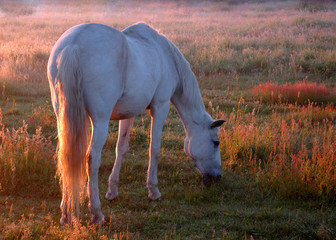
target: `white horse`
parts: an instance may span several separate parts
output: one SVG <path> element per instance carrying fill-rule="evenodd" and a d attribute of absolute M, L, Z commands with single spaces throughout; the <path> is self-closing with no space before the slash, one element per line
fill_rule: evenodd
<path fill-rule="evenodd" d="M 78 209 L 78 204 L 82 198 L 86 183 L 86 175 L 88 179 L 87 188 L 93 224 L 104 222 L 104 216 L 101 211 L 98 186 L 98 172 L 101 161 L 101 152 L 108 134 L 109 120 L 119 120 L 119 132 L 116 150 L 116 158 L 112 172 L 109 178 L 108 187 L 106 198 L 111 200 L 118 196 L 118 184 L 121 165 L 129 146 L 129 137 L 135 116 L 149 108 L 151 116 L 150 155 L 147 180 L 147 185 L 149 192 L 149 198 L 155 200 L 161 197 L 158 187 L 157 171 L 162 129 L 170 108 L 170 101 L 175 106 L 182 120 L 186 134 L 184 145 L 184 151 L 195 161 L 195 165 L 203 175 L 203 181 L 206 186 L 212 180 L 219 180 L 221 176 L 221 160 L 219 146 L 218 129 L 226 120 L 220 120 L 214 121 L 206 111 L 199 89 L 197 81 L 188 63 L 175 45 L 152 28 L 142 23 L 131 26 L 121 32 L 111 27 L 100 24 L 84 24 L 72 27 L 63 34 L 52 49 L 48 64 L 48 77 L 50 86 L 52 103 L 57 118 L 58 136 L 58 170 L 62 184 L 61 223 L 71 223 L 71 215 L 74 209 Z M 89 122 L 92 127 L 91 139 L 88 136 Z"/>

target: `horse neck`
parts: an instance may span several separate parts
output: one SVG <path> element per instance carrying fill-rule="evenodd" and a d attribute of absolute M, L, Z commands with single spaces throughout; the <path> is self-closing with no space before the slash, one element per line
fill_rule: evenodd
<path fill-rule="evenodd" d="M 207 113 L 206 113 L 203 101 L 196 78 L 194 74 L 191 69 L 189 64 L 182 54 L 174 44 L 167 40 L 168 45 L 173 57 L 173 61 L 175 64 L 176 69 L 178 86 L 171 100 L 178 112 L 183 122 L 186 133 L 189 134 L 200 124 L 205 121 Z"/>
<path fill-rule="evenodd" d="M 194 82 L 189 84 L 187 90 L 186 88 L 181 91 L 177 91 L 174 95 L 172 99 L 173 104 L 177 110 L 179 115 L 181 118 L 187 135 L 192 135 L 192 132 L 205 121 L 208 114 L 205 110 L 204 104 L 198 86 L 196 78 L 194 78 Z"/>

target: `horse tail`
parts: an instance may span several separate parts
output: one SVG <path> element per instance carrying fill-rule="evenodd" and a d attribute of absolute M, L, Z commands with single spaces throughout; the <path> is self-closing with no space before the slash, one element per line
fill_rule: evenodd
<path fill-rule="evenodd" d="M 82 202 L 85 190 L 86 180 L 86 157 L 88 146 L 88 116 L 84 104 L 83 96 L 82 75 L 79 60 L 79 47 L 76 45 L 70 45 L 63 49 L 57 60 L 57 66 L 58 70 L 56 82 L 57 82 L 59 107 L 58 126 L 58 149 L 57 153 L 58 163 L 58 173 L 62 187 L 62 193 L 63 197 L 62 204 L 66 208 L 69 215 L 76 210 L 77 215 L 79 215 L 79 204 Z"/>

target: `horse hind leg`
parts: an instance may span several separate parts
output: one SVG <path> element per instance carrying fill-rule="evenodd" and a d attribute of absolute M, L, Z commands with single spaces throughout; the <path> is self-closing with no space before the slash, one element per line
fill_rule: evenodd
<path fill-rule="evenodd" d="M 65 197 L 63 193 L 62 200 L 60 207 L 62 214 L 60 221 L 61 226 L 62 225 L 66 224 L 70 224 L 71 222 L 72 217 L 71 216 L 71 212 L 68 211 L 68 207 L 66 202 L 65 201 L 66 195 Z"/>
<path fill-rule="evenodd" d="M 93 122 L 93 134 L 92 136 L 88 162 L 88 167 L 87 171 L 88 175 L 88 189 L 89 205 L 90 211 L 92 215 L 91 223 L 98 224 L 104 222 L 104 216 L 101 211 L 101 203 L 99 198 L 98 179 L 98 174 L 101 161 L 101 155 L 102 149 L 105 143 L 108 133 L 109 120 L 102 122 Z"/>
<path fill-rule="evenodd" d="M 134 122 L 134 118 L 129 118 L 131 119 L 120 120 L 119 123 L 119 128 L 118 139 L 116 149 L 116 158 L 113 169 L 109 177 L 108 186 L 108 191 L 105 196 L 107 200 L 112 200 L 118 197 L 118 191 L 119 175 L 122 163 L 125 156 L 128 151 L 129 147 L 129 139 L 131 130 Z"/>

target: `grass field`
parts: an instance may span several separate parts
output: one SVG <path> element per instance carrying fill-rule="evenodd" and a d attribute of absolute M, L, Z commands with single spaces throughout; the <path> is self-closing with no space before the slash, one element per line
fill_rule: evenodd
<path fill-rule="evenodd" d="M 0 214 L 0 239 L 336 239 L 336 49 L 336 3 L 331 1 L 278 1 L 261 3 L 244 1 L 124 1 L 94 0 L 68 1 L 62 0 L 18 1 L 0 0 Z M 99 181 L 103 212 L 109 221 L 105 226 L 91 226 L 87 205 L 82 206 L 80 220 L 73 226 L 59 225 L 61 196 L 58 180 L 55 176 L 56 163 L 54 157 L 57 141 L 56 120 L 51 106 L 46 71 L 46 66 L 51 48 L 62 33 L 71 26 L 86 22 L 100 22 L 121 30 L 138 21 L 145 21 L 173 41 L 186 57 L 197 77 L 206 108 L 214 118 L 225 118 L 227 122 L 220 132 L 223 172 L 223 181 L 208 188 L 201 186 L 201 177 L 183 151 L 184 130 L 176 111 L 172 108 L 163 130 L 161 157 L 158 176 L 162 199 L 158 201 L 148 201 L 145 181 L 148 162 L 150 116 L 146 112 L 136 118 L 130 139 L 130 150 L 123 164 L 120 179 L 119 198 L 111 203 L 103 198 L 107 189 L 107 180 L 113 165 L 118 126 L 117 122 L 110 122 L 110 133 L 104 148 Z"/>

